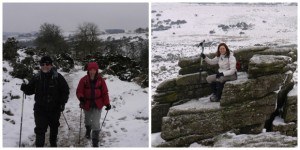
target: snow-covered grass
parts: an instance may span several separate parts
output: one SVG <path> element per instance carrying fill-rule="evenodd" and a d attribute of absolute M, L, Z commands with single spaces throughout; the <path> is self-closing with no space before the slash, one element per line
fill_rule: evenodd
<path fill-rule="evenodd" d="M 112 108 L 108 113 L 104 125 L 100 134 L 101 138 L 101 145 L 105 147 L 148 147 L 148 126 L 149 122 L 148 105 L 148 88 L 143 89 L 135 83 L 122 81 L 114 76 L 104 76 L 109 92 L 110 100 Z M 20 91 L 20 85 L 24 82 L 20 79 L 13 78 L 9 74 L 12 68 L 7 61 L 3 61 L 3 67 L 7 68 L 8 71 L 3 72 L 3 111 L 8 112 L 3 114 L 3 147 L 18 147 L 22 100 L 22 91 Z M 77 144 L 80 124 L 80 113 L 79 102 L 76 97 L 75 92 L 80 78 L 87 74 L 82 70 L 82 66 L 76 66 L 70 73 L 66 73 L 59 71 L 66 79 L 70 88 L 69 100 L 66 106 L 64 113 L 70 127 L 70 131 L 62 115 L 60 121 L 61 126 L 59 129 L 58 142 L 58 146 L 63 147 L 90 147 L 90 141 L 88 141 L 83 137 L 85 130 L 83 120 L 81 125 L 82 129 L 81 134 L 82 141 L 80 145 Z M 35 138 L 34 131 L 34 119 L 33 112 L 34 96 L 26 96 L 24 103 L 22 142 L 25 146 L 33 147 Z M 103 109 L 100 122 L 102 123 L 106 111 Z M 49 146 L 48 142 L 49 130 L 46 136 L 46 146 Z"/>
<path fill-rule="evenodd" d="M 104 34 L 99 36 L 99 38 L 103 40 L 107 40 L 108 37 L 113 38 L 117 40 L 118 39 L 122 39 L 124 37 L 128 37 L 126 38 L 131 37 L 133 37 L 131 38 L 136 37 L 140 37 L 144 39 L 147 39 L 148 37 L 145 33 L 141 34 L 133 33 L 120 33 L 118 34 Z"/>
<path fill-rule="evenodd" d="M 20 85 L 24 82 L 20 79 L 14 78 L 12 78 L 9 74 L 13 69 L 9 64 L 7 61 L 3 61 L 3 68 L 7 68 L 7 71 L 3 71 L 3 101 L 3 111 L 7 112 L 11 112 L 9 113 L 3 113 L 3 118 L 2 122 L 3 126 L 3 146 L 6 147 L 17 147 L 18 145 L 20 131 L 21 113 L 22 105 L 23 95 L 22 91 L 20 89 Z M 23 127 L 22 137 L 30 137 L 34 131 L 33 130 L 34 119 L 33 118 L 33 102 L 34 104 L 33 96 L 26 96 L 26 98 L 24 102 Z M 12 98 L 15 97 L 15 99 Z M 28 140 L 30 139 L 25 139 Z"/>

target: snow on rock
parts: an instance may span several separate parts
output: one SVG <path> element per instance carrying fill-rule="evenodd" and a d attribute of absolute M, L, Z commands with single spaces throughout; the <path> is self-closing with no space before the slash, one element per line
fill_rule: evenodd
<path fill-rule="evenodd" d="M 297 137 L 294 137 L 282 135 L 278 132 L 269 132 L 261 133 L 256 135 L 248 134 L 244 134 L 236 135 L 232 133 L 227 132 L 227 133 L 215 137 L 215 140 L 214 147 L 293 147 L 297 146 Z"/>
<path fill-rule="evenodd" d="M 171 107 L 169 111 L 169 115 L 180 114 L 180 115 L 187 114 L 202 112 L 212 111 L 219 110 L 220 108 L 220 104 L 218 103 L 212 103 L 209 99 L 209 97 L 203 97 L 205 98 L 200 98 L 197 100 L 192 100 L 186 103 L 179 105 Z"/>
<path fill-rule="evenodd" d="M 160 132 L 156 133 L 151 134 L 151 142 L 152 140 L 151 144 L 154 148 L 155 147 L 165 142 L 166 141 L 162 139 L 160 135 L 162 133 Z"/>
<path fill-rule="evenodd" d="M 298 88 L 297 89 L 297 84 L 295 84 L 292 90 L 288 93 L 288 97 L 291 96 L 297 96 L 297 92 Z"/>
<path fill-rule="evenodd" d="M 268 55 L 255 55 L 250 59 L 250 63 L 257 64 L 270 64 L 280 61 L 287 62 L 291 62 L 292 59 L 290 57 L 286 56 L 282 56 Z"/>
<path fill-rule="evenodd" d="M 277 125 L 275 126 L 281 125 L 285 125 L 286 123 L 285 124 L 283 119 L 284 118 L 282 118 L 278 116 L 276 116 L 273 122 L 273 125 Z"/>

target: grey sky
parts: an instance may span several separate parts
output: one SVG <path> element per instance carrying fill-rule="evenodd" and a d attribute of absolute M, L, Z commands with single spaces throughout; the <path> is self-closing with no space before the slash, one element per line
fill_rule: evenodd
<path fill-rule="evenodd" d="M 90 22 L 94 23 L 98 26 L 100 30 L 111 29 L 118 29 L 133 30 L 140 27 L 148 27 L 148 3 L 3 3 L 3 32 L 25 32 L 38 31 L 41 24 L 45 23 L 45 22 L 57 25 L 64 31 L 75 31 L 79 24 L 86 22 Z"/>

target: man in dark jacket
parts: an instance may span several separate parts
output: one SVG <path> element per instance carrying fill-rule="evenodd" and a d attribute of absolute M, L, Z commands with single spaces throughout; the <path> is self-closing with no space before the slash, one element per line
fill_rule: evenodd
<path fill-rule="evenodd" d="M 28 84 L 22 84 L 21 89 L 26 95 L 30 95 L 35 94 L 34 114 L 35 120 L 35 124 L 36 126 L 34 130 L 36 135 L 36 147 L 43 147 L 45 142 L 45 134 L 47 130 L 48 126 L 50 126 L 50 143 L 51 147 L 57 147 L 57 140 L 58 128 L 60 125 L 59 120 L 61 113 L 64 109 L 65 105 L 68 100 L 69 92 L 69 87 L 66 81 L 63 76 L 54 69 L 52 65 L 52 59 L 48 56 L 43 56 L 40 61 L 41 70 L 30 80 Z"/>

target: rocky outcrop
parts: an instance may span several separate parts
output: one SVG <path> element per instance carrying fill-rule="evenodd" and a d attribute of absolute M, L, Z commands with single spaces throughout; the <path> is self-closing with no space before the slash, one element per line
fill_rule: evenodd
<path fill-rule="evenodd" d="M 153 106 L 152 107 L 152 111 L 151 116 L 152 122 L 156 122 L 154 123 L 152 123 L 151 130 L 151 131 L 155 133 L 156 132 L 160 132 L 161 130 L 161 128 L 162 118 L 167 115 L 168 112 L 171 105 L 170 103 L 162 104 L 157 103 Z"/>
<path fill-rule="evenodd" d="M 288 127 L 277 126 L 273 126 L 273 131 L 277 131 L 281 130 L 288 135 L 295 134 L 297 117 L 296 113 L 297 103 L 296 104 L 297 95 L 290 96 L 286 98 L 287 93 L 292 89 L 290 87 L 294 85 L 294 81 L 292 79 L 296 66 L 294 62 L 295 58 L 289 57 L 295 55 L 294 50 L 286 48 L 280 52 L 276 52 L 277 55 L 268 55 L 275 49 L 267 48 L 254 49 L 243 49 L 234 54 L 241 60 L 248 59 L 241 64 L 248 64 L 243 69 L 249 72 L 238 73 L 238 80 L 227 82 L 224 86 L 222 97 L 220 103 L 216 103 L 210 102 L 208 97 L 205 97 L 210 91 L 205 79 L 208 73 L 203 71 L 200 78 L 200 73 L 195 73 L 183 75 L 177 78 L 168 80 L 159 85 L 157 89 L 158 94 L 153 96 L 154 101 L 158 104 L 168 104 L 168 111 L 165 116 L 161 115 L 161 122 L 152 120 L 152 125 L 158 126 L 161 123 L 161 136 L 166 142 L 158 146 L 169 146 L 173 147 L 178 146 L 188 146 L 192 143 L 201 141 L 219 135 L 228 131 L 236 130 L 240 133 L 247 134 L 256 134 L 261 133 L 265 126 L 267 120 L 272 120 L 271 116 L 280 109 L 278 102 L 284 103 L 284 116 L 287 123 L 291 130 L 286 130 Z M 198 59 L 194 57 L 190 61 L 186 59 L 178 64 L 187 70 L 188 66 L 195 69 L 193 65 L 199 63 Z M 286 57 L 281 55 L 286 53 Z"/>
<path fill-rule="evenodd" d="M 287 56 L 283 56 L 267 55 L 254 55 L 250 60 L 248 70 L 249 78 L 256 78 L 262 76 L 271 75 L 275 73 L 284 73 L 288 71 L 289 70 L 293 70 L 293 69 L 292 65 L 288 65 L 292 63 L 292 58 Z M 295 67 L 294 71 L 296 69 Z"/>
<path fill-rule="evenodd" d="M 253 56 L 254 55 L 275 55 L 279 56 L 279 55 L 291 57 L 293 62 L 297 61 L 297 45 L 290 45 L 292 46 L 280 47 L 252 47 L 235 50 L 234 53 L 236 60 L 241 62 L 241 71 L 247 72 L 248 70 L 248 65 L 250 60 Z M 183 58 L 179 61 L 178 65 L 182 68 L 179 70 L 179 74 L 181 75 L 199 72 L 200 68 L 200 58 L 199 56 L 195 57 L 196 56 L 188 58 Z M 202 68 L 208 72 L 209 73 L 215 72 L 216 71 L 218 66 L 209 66 L 203 60 Z M 206 55 L 210 58 L 216 57 L 214 53 L 213 53 Z"/>
<path fill-rule="evenodd" d="M 208 138 L 212 135 L 223 132 L 222 125 L 222 118 L 220 106 L 216 103 L 211 104 L 208 98 L 205 99 L 195 100 L 182 105 L 176 106 L 171 107 L 169 111 L 168 116 L 163 118 L 162 129 L 161 137 L 166 140 L 170 140 L 182 137 L 193 135 L 202 135 L 202 138 Z M 209 128 L 210 130 L 206 130 Z"/>
<path fill-rule="evenodd" d="M 273 124 L 273 128 L 272 126 L 273 131 L 278 131 L 282 134 L 290 136 L 297 136 L 297 86 L 295 85 L 293 89 L 287 94 L 287 98 L 285 102 L 285 105 L 283 105 L 283 111 L 282 118 L 281 118 L 278 116 L 274 119 Z"/>
<path fill-rule="evenodd" d="M 210 94 L 210 90 L 209 86 L 206 81 L 207 74 L 206 72 L 202 72 L 200 77 L 200 73 L 196 73 L 192 74 L 184 75 L 174 79 L 170 79 L 163 82 L 157 87 L 157 94 L 153 96 L 154 101 L 155 103 L 152 107 L 152 132 L 160 132 L 161 130 L 161 126 L 162 118 L 167 115 L 167 111 L 168 112 L 170 107 L 176 105 L 186 102 L 193 98 L 202 97 Z"/>
<path fill-rule="evenodd" d="M 293 90 L 292 90 L 288 93 L 286 103 L 283 108 L 283 118 L 285 122 L 296 122 L 297 120 L 297 86 L 294 86 Z"/>
<path fill-rule="evenodd" d="M 288 76 L 284 74 L 275 74 L 273 75 L 260 77 L 256 79 L 245 79 L 228 82 L 224 85 L 223 93 L 222 96 L 222 100 L 220 101 L 220 105 L 223 106 L 228 106 L 234 103 L 242 103 L 248 101 L 259 99 L 260 99 L 268 95 L 272 92 L 278 90 L 284 81 Z"/>

